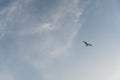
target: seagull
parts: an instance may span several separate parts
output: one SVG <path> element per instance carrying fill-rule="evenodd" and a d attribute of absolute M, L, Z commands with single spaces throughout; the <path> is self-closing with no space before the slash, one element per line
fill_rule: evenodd
<path fill-rule="evenodd" d="M 85 47 L 91 46 L 93 45 L 85 41 L 82 42 L 87 46 Z"/>

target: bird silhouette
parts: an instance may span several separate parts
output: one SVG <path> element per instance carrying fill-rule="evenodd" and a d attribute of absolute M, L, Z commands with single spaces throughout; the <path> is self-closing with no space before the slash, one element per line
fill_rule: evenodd
<path fill-rule="evenodd" d="M 82 42 L 87 46 L 85 47 L 91 46 L 93 45 L 85 41 Z"/>

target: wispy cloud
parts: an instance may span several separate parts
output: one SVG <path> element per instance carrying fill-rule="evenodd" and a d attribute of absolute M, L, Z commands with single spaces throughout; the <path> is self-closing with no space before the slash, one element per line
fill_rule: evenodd
<path fill-rule="evenodd" d="M 21 0 L 15 0 L 11 5 L 10 3 L 9 7 L 4 8 L 2 12 L 1 13 L 2 15 L 5 14 L 3 22 L 5 22 L 0 24 L 3 26 L 5 24 L 5 26 L 2 31 L 5 29 L 6 31 L 5 39 L 10 39 L 8 40 L 4 40 L 8 43 L 4 42 L 4 45 L 7 45 L 7 51 L 4 52 L 7 54 L 10 52 L 11 56 L 9 61 L 14 61 L 11 59 L 15 59 L 18 61 L 23 61 L 30 65 L 40 72 L 43 70 L 47 69 L 49 65 L 52 65 L 54 59 L 59 59 L 64 56 L 69 56 L 70 54 L 70 52 L 69 51 L 76 36 L 81 27 L 81 23 L 78 23 L 79 19 L 79 18 L 82 14 L 84 10 L 81 10 L 81 8 L 79 8 L 78 3 L 80 3 L 80 0 L 65 0 L 57 1 L 55 6 L 51 6 L 54 4 L 54 1 L 49 5 L 48 2 L 44 2 L 44 1 L 45 0 L 41 0 L 41 3 L 48 4 L 48 5 L 41 6 L 37 5 L 36 7 L 37 0 Z M 48 73 L 44 75 L 44 80 L 46 76 L 49 78 L 50 78 L 49 73 Z M 48 8 L 45 8 L 46 11 L 44 11 L 44 6 Z M 55 7 L 55 9 L 52 8 Z M 34 9 L 36 10 L 31 10 Z"/>

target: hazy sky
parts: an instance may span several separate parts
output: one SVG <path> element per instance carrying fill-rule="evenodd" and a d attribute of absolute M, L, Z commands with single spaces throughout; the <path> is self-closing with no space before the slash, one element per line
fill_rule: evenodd
<path fill-rule="evenodd" d="M 120 21 L 120 0 L 0 0 L 0 80 L 120 80 Z M 85 47 L 83 41 L 87 41 L 93 45 L 93 47 Z"/>

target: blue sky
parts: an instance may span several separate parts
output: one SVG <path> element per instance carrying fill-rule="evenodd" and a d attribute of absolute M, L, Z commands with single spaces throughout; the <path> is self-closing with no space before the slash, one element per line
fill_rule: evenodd
<path fill-rule="evenodd" d="M 116 0 L 0 0 L 0 80 L 89 80 L 120 80 L 120 48 L 119 50 L 120 45 L 119 40 L 120 42 L 120 29 L 119 24 L 120 18 L 120 14 L 119 7 L 120 1 Z M 94 45 L 92 47 L 85 47 L 82 41 L 87 41 Z"/>

